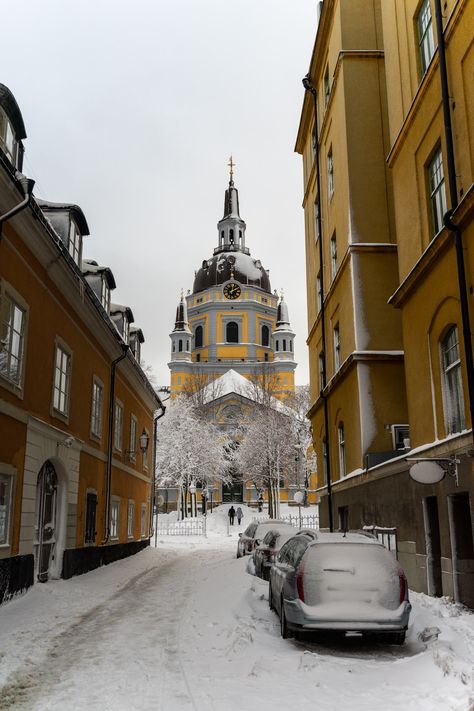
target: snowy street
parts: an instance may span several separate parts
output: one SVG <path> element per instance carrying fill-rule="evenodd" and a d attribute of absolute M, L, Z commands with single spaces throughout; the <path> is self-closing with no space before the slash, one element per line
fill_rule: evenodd
<path fill-rule="evenodd" d="M 246 573 L 247 559 L 235 559 L 237 525 L 227 536 L 225 512 L 209 515 L 208 539 L 159 539 L 157 547 L 74 579 L 35 585 L 30 592 L 0 608 L 0 709 L 80 709 L 199 711 L 239 708 L 245 711 L 297 708 L 331 711 L 341 707 L 349 711 L 465 711 L 474 708 L 472 661 L 474 654 L 474 616 L 458 606 L 412 593 L 413 613 L 405 646 L 373 645 L 358 638 L 312 642 L 280 639 L 278 617 L 268 608 L 267 585 Z M 425 642 L 418 636 L 425 629 Z M 438 639 L 433 628 L 441 630 Z"/>

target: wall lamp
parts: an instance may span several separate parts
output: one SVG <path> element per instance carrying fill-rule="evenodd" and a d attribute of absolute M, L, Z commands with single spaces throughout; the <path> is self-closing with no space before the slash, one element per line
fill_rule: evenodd
<path fill-rule="evenodd" d="M 142 433 L 139 438 L 140 450 L 144 456 L 147 453 L 149 444 L 149 436 L 147 432 L 143 429 Z M 138 450 L 128 450 L 123 453 L 129 455 L 136 456 Z"/>

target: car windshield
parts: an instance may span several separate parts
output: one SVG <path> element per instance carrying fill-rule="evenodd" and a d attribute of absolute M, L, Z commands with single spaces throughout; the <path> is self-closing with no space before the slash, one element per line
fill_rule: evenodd
<path fill-rule="evenodd" d="M 301 563 L 304 575 L 305 602 L 310 605 L 326 602 L 341 602 L 345 600 L 352 602 L 374 602 L 393 609 L 399 606 L 399 567 L 395 556 L 381 545 L 358 543 L 318 543 L 309 547 L 304 556 Z"/>
<path fill-rule="evenodd" d="M 266 522 L 259 524 L 255 533 L 254 537 L 258 540 L 262 541 L 266 534 L 270 531 L 276 531 L 281 533 L 291 531 L 289 532 L 294 532 L 293 535 L 297 532 L 296 531 L 291 524 L 281 523 L 277 524 Z"/>

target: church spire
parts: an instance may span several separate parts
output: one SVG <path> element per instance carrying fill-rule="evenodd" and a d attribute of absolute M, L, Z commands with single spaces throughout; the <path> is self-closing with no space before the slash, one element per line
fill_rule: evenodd
<path fill-rule="evenodd" d="M 187 309 L 187 305 L 184 296 L 183 290 L 181 290 L 180 302 L 179 302 L 176 313 L 176 318 L 174 331 L 189 331 L 188 324 Z"/>
<path fill-rule="evenodd" d="M 231 154 L 228 165 L 229 167 L 229 185 L 225 192 L 224 209 L 224 213 L 223 217 L 218 224 L 218 245 L 213 254 L 225 251 L 241 251 L 247 254 L 249 253 L 245 246 L 245 223 L 240 216 L 238 191 L 234 183 L 234 173 L 235 163 Z"/>

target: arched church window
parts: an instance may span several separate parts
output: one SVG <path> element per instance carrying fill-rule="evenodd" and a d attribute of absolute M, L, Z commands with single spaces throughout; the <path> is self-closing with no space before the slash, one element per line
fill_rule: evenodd
<path fill-rule="evenodd" d="M 198 325 L 195 330 L 195 348 L 199 348 L 203 346 L 203 327 L 200 325 Z"/>
<path fill-rule="evenodd" d="M 279 351 L 279 340 L 277 340 L 275 346 L 276 344 L 275 350 L 278 351 Z"/>
<path fill-rule="evenodd" d="M 181 352 L 183 351 L 183 342 L 180 338 L 178 346 L 178 351 Z"/>
<path fill-rule="evenodd" d="M 189 351 L 189 340 L 187 340 L 186 343 L 186 350 Z"/>
<path fill-rule="evenodd" d="M 239 230 L 239 240 L 242 240 L 242 230 Z"/>
<path fill-rule="evenodd" d="M 283 339 L 283 351 L 286 351 L 287 350 L 286 345 L 286 339 Z"/>
<path fill-rule="evenodd" d="M 269 345 L 269 334 L 270 336 L 269 328 L 267 325 L 263 325 L 261 331 L 261 344 L 266 347 L 270 346 Z"/>
<path fill-rule="evenodd" d="M 229 232 L 229 241 L 232 246 L 234 243 L 234 230 L 231 228 Z"/>
<path fill-rule="evenodd" d="M 226 343 L 239 343 L 239 335 L 238 324 L 235 322 L 229 322 L 226 326 Z"/>

